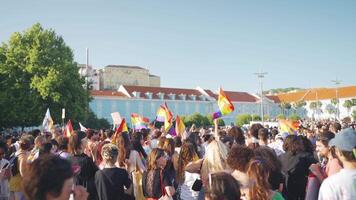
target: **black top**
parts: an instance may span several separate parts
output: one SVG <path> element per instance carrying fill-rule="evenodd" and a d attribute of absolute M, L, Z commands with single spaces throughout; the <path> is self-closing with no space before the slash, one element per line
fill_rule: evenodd
<path fill-rule="evenodd" d="M 169 186 L 173 186 L 170 175 L 170 174 L 166 172 L 168 171 L 156 169 L 158 170 L 151 170 L 143 173 L 142 184 L 143 193 L 146 198 L 159 198 L 162 196 L 162 192 L 161 177 L 160 175 L 162 171 L 162 179 L 164 187 Z"/>
<path fill-rule="evenodd" d="M 307 181 L 307 177 L 309 173 L 309 166 L 313 163 L 317 162 L 312 154 L 307 153 L 303 152 L 297 153 L 296 155 L 292 155 L 292 153 L 288 152 L 281 155 L 280 159 L 282 163 L 282 172 L 285 177 L 285 184 L 283 192 L 284 197 L 289 200 L 300 199 L 305 199 L 305 193 Z"/>
<path fill-rule="evenodd" d="M 94 181 L 96 170 L 97 172 L 98 168 L 95 164 L 90 157 L 83 153 L 83 154 L 78 155 L 74 155 L 71 159 L 73 164 L 75 165 L 79 165 L 80 167 L 80 173 L 74 177 L 75 183 L 75 184 L 84 186 L 87 190 L 89 192 L 89 196 L 88 200 L 94 200 L 98 199 Z"/>
<path fill-rule="evenodd" d="M 278 190 L 280 185 L 280 184 L 284 184 L 285 179 L 284 178 L 283 173 L 282 175 L 281 171 L 275 170 L 277 171 L 271 171 L 269 177 L 268 181 L 269 181 L 272 190 Z"/>
<path fill-rule="evenodd" d="M 115 168 L 105 168 L 105 169 L 97 171 L 95 175 L 95 181 L 97 192 L 98 192 L 99 200 L 125 200 L 127 199 L 124 193 L 124 185 L 127 189 L 131 184 L 131 180 L 129 179 L 128 174 L 125 169 Z"/>

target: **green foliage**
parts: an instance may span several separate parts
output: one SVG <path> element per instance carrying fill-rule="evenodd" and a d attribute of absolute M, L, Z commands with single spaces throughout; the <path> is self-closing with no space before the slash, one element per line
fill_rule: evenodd
<path fill-rule="evenodd" d="M 292 120 L 300 120 L 301 119 L 299 115 L 295 114 L 293 114 L 289 116 L 289 119 Z"/>
<path fill-rule="evenodd" d="M 339 101 L 338 99 L 334 98 L 332 99 L 331 100 L 331 104 L 333 105 L 337 105 Z"/>
<path fill-rule="evenodd" d="M 110 122 L 107 120 L 103 118 L 99 119 L 99 117 L 98 119 L 94 112 L 90 110 L 88 114 L 88 118 L 85 123 L 86 127 L 92 129 L 109 129 L 111 126 Z"/>
<path fill-rule="evenodd" d="M 274 94 L 285 93 L 293 91 L 303 90 L 301 88 L 291 87 L 288 88 L 280 88 L 272 89 L 265 91 L 264 90 L 264 94 Z"/>
<path fill-rule="evenodd" d="M 269 121 L 270 120 L 270 116 L 268 115 L 264 115 L 264 121 Z"/>
<path fill-rule="evenodd" d="M 239 114 L 241 115 L 237 115 L 236 120 L 236 125 L 239 126 L 243 126 L 245 124 L 249 124 L 252 119 L 251 115 L 247 114 Z"/>
<path fill-rule="evenodd" d="M 356 110 L 354 110 L 352 114 L 353 120 L 354 121 L 356 121 Z"/>
<path fill-rule="evenodd" d="M 65 44 L 63 38 L 59 36 L 52 30 L 43 29 L 40 24 L 36 24 L 22 33 L 16 32 L 11 35 L 10 39 L 7 43 L 3 43 L 0 48 L 0 123 L 3 127 L 40 125 L 45 114 L 46 109 L 50 108 L 52 117 L 57 124 L 61 121 L 61 109 L 66 107 L 66 118 L 74 121 L 85 121 L 88 107 L 89 97 L 89 92 L 83 87 L 85 80 L 79 76 L 77 64 L 74 62 L 72 50 Z"/>
<path fill-rule="evenodd" d="M 284 114 L 280 114 L 275 117 L 278 119 L 286 119 L 285 115 Z"/>
<path fill-rule="evenodd" d="M 189 127 L 195 124 L 196 127 L 208 126 L 212 125 L 211 124 L 208 118 L 208 117 L 202 115 L 198 113 L 194 113 L 194 114 L 187 116 L 183 117 L 182 119 L 185 125 L 185 126 Z"/>
<path fill-rule="evenodd" d="M 306 102 L 302 100 L 302 101 L 295 102 L 293 105 L 294 108 L 296 109 L 301 108 L 305 106 L 306 106 Z"/>
<path fill-rule="evenodd" d="M 261 121 L 261 117 L 258 115 L 253 114 L 251 115 L 252 121 Z"/>
<path fill-rule="evenodd" d="M 314 101 L 316 102 L 311 102 L 309 106 L 310 109 L 315 111 L 316 110 L 320 109 L 322 106 L 322 102 L 318 101 Z"/>
<path fill-rule="evenodd" d="M 325 108 L 325 109 L 327 112 L 327 113 L 331 114 L 335 114 L 337 109 L 336 108 L 333 104 L 327 104 Z"/>
<path fill-rule="evenodd" d="M 213 120 L 213 116 L 210 114 L 209 114 L 206 116 L 209 122 L 209 125 L 213 126 L 214 124 Z M 225 123 L 223 119 L 221 118 L 219 118 L 218 121 L 218 126 L 225 126 Z"/>

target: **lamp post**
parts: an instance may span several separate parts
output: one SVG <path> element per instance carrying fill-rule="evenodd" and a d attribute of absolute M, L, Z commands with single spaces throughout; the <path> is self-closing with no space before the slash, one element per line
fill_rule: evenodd
<path fill-rule="evenodd" d="M 340 120 L 340 116 L 339 105 L 339 98 L 338 89 L 338 85 L 342 84 L 341 83 L 341 81 L 336 78 L 335 80 L 331 80 L 331 82 L 333 82 L 336 86 L 336 92 L 337 106 L 337 119 Z"/>
<path fill-rule="evenodd" d="M 253 73 L 258 77 L 260 81 L 261 97 L 261 115 L 262 125 L 264 125 L 264 118 L 263 103 L 263 79 L 266 74 L 267 76 L 267 72 L 261 72 L 257 73 Z"/>

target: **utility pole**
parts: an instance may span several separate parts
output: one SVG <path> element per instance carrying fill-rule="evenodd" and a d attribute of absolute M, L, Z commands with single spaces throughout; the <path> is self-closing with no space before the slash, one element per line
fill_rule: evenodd
<path fill-rule="evenodd" d="M 261 72 L 257 73 L 253 73 L 259 78 L 260 82 L 261 98 L 260 96 L 261 100 L 261 115 L 262 125 L 264 125 L 264 118 L 263 103 L 263 79 L 266 74 L 267 76 L 267 72 Z"/>
<path fill-rule="evenodd" d="M 333 82 L 336 86 L 336 92 L 337 106 L 337 119 L 340 120 L 340 116 L 339 105 L 339 98 L 338 89 L 338 85 L 342 84 L 341 83 L 341 81 L 336 78 L 335 80 L 331 80 L 331 82 Z"/>

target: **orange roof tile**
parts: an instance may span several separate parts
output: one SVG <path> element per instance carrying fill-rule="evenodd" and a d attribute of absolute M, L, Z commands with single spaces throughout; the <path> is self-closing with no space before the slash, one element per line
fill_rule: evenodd
<path fill-rule="evenodd" d="M 290 93 L 285 93 L 276 95 L 282 103 L 283 102 L 296 102 L 301 100 L 308 101 L 312 101 L 337 98 L 336 97 L 336 88 L 314 88 L 316 89 L 311 89 Z M 342 87 L 338 88 L 338 97 L 341 98 L 345 98 L 356 97 L 356 86 L 350 86 L 346 87 Z"/>

